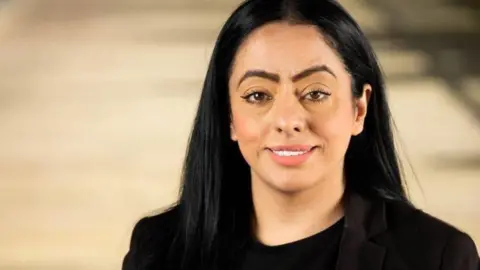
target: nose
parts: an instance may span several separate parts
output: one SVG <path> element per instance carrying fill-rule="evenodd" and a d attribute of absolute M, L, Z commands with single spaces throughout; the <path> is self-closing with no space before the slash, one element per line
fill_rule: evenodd
<path fill-rule="evenodd" d="M 288 99 L 290 100 L 276 101 L 278 102 L 275 107 L 274 126 L 275 131 L 279 133 L 283 133 L 289 136 L 304 132 L 307 126 L 305 110 L 298 100 L 295 98 L 294 100 Z"/>

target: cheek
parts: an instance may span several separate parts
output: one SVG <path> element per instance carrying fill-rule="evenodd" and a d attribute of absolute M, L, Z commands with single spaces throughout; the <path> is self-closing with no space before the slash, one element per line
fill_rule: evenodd
<path fill-rule="evenodd" d="M 258 157 L 259 151 L 263 144 L 264 132 L 265 128 L 261 121 L 250 116 L 238 114 L 233 114 L 232 124 L 235 131 L 236 139 L 241 153 L 247 163 L 251 166 L 255 164 Z"/>
<path fill-rule="evenodd" d="M 259 120 L 247 115 L 243 115 L 239 113 L 233 113 L 233 122 L 232 122 L 235 132 L 239 144 L 252 143 L 259 142 L 262 137 L 263 132 L 264 134 L 264 129 L 262 124 Z"/>
<path fill-rule="evenodd" d="M 347 145 L 352 135 L 352 129 L 354 121 L 354 114 L 353 110 L 352 105 L 343 102 L 340 104 L 335 104 L 335 109 L 323 117 L 318 117 L 317 120 L 313 124 L 313 128 L 315 133 L 319 134 L 325 141 L 326 147 L 330 148 L 335 147 L 340 144 L 343 145 Z"/>

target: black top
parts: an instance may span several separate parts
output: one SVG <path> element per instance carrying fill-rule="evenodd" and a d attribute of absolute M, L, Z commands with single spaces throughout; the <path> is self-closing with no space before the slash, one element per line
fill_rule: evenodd
<path fill-rule="evenodd" d="M 307 238 L 297 241 L 285 244 L 274 246 L 267 246 L 257 241 L 253 242 L 246 252 L 246 256 L 241 269 L 244 270 L 262 270 L 266 269 L 285 270 L 310 270 L 335 269 L 336 260 L 338 255 L 338 250 L 344 222 L 342 218 L 335 224 L 323 231 Z"/>
<path fill-rule="evenodd" d="M 478 254 L 474 243 L 469 235 L 442 221 L 437 219 L 405 202 L 369 198 L 353 193 L 346 197 L 344 224 L 340 243 L 337 263 L 333 270 L 480 270 L 480 263 Z M 179 252 L 177 248 L 172 248 L 172 243 L 180 243 L 176 239 L 176 234 L 182 213 L 180 208 L 176 207 L 159 215 L 144 218 L 136 224 L 131 237 L 129 250 L 123 260 L 122 270 L 180 270 L 182 262 L 174 256 L 170 260 L 168 254 L 175 255 Z M 272 266 L 264 269 L 277 269 Z M 197 270 L 191 267 L 187 270 Z M 317 256 L 321 256 L 320 249 Z M 298 266 L 298 270 L 304 269 Z"/>

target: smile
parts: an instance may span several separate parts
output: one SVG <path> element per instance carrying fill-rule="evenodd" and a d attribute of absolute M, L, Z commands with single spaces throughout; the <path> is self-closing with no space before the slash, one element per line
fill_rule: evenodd
<path fill-rule="evenodd" d="M 287 166 L 289 167 L 298 166 L 306 162 L 313 152 L 316 147 L 309 145 L 297 145 L 293 146 L 281 146 L 268 148 L 270 155 L 271 159 L 276 163 L 282 166 Z"/>
<path fill-rule="evenodd" d="M 272 149 L 272 151 L 275 155 L 282 156 L 297 156 L 302 155 L 308 152 L 310 151 L 307 151 L 277 151 L 273 151 Z"/>

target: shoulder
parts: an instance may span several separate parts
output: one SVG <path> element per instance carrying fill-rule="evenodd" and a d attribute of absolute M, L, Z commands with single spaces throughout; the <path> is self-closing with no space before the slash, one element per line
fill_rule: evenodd
<path fill-rule="evenodd" d="M 390 202 L 386 204 L 385 210 L 388 227 L 387 232 L 391 240 L 395 242 L 395 246 L 414 262 L 416 258 L 429 259 L 439 265 L 434 269 L 473 269 L 478 270 L 480 266 L 479 256 L 474 242 L 469 235 L 448 223 L 408 204 L 396 202 Z"/>
<path fill-rule="evenodd" d="M 179 216 L 179 212 L 177 207 L 173 207 L 159 214 L 145 217 L 136 223 L 133 230 L 132 237 L 138 236 L 136 237 L 146 236 L 153 237 L 165 235 L 167 233 L 168 233 L 177 225 Z"/>
<path fill-rule="evenodd" d="M 158 262 L 160 256 L 164 255 L 169 248 L 173 241 L 178 223 L 179 215 L 177 207 L 174 207 L 162 213 L 152 216 L 145 217 L 138 221 L 135 225 L 132 232 L 129 249 L 123 260 L 122 270 L 147 269 L 147 265 L 153 264 L 154 262 Z"/>

